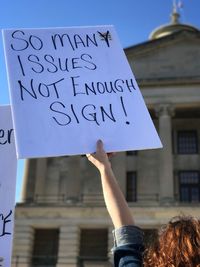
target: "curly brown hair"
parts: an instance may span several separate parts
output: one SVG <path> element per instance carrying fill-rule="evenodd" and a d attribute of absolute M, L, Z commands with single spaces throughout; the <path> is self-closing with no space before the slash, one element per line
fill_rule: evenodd
<path fill-rule="evenodd" d="M 144 267 L 200 267 L 200 220 L 187 216 L 179 216 L 171 219 L 169 223 L 161 228 L 158 233 L 158 237 L 156 241 L 145 251 L 144 258 Z"/>

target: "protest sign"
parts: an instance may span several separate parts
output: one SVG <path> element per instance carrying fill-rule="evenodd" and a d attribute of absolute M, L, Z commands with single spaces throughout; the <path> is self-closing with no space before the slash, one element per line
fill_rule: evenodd
<path fill-rule="evenodd" d="M 14 215 L 15 198 L 16 178 L 17 161 L 15 147 L 14 138 L 14 134 L 11 115 L 11 111 L 10 106 L 1 106 L 0 109 L 0 256 L 1 260 L 0 262 L 0 266 L 9 267 L 11 266 L 12 244 L 13 235 Z"/>
<path fill-rule="evenodd" d="M 61 28 L 43 29 L 24 29 L 4 30 L 3 35 L 13 115 L 16 137 L 17 154 L 19 158 L 25 158 L 83 154 L 95 151 L 96 141 L 101 138 L 104 142 L 106 151 L 119 151 L 157 148 L 162 146 L 159 138 L 150 117 L 139 89 L 113 26 L 98 26 L 94 27 Z"/>

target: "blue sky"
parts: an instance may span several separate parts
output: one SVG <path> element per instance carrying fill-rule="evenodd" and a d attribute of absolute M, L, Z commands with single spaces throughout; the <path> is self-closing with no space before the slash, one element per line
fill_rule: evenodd
<path fill-rule="evenodd" d="M 114 25 L 118 33 L 121 43 L 124 48 L 130 46 L 146 41 L 151 31 L 160 25 L 169 23 L 173 0 L 86 0 L 36 0 L 32 1 L 22 0 L 0 0 L 0 29 L 11 28 L 32 28 L 82 26 L 103 25 Z M 199 14 L 200 6 L 200 0 L 182 0 L 183 7 L 180 11 L 181 15 L 181 21 L 195 26 L 200 28 L 200 18 Z M 0 104 L 9 104 L 9 98 L 7 81 L 2 40 L 1 34 L 0 37 Z M 18 164 L 16 201 L 20 201 L 20 194 L 22 186 L 22 180 L 24 165 L 24 161 L 20 160 Z"/>

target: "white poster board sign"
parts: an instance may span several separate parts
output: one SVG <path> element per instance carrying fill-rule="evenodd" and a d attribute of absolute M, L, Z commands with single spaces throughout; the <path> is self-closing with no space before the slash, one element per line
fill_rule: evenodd
<path fill-rule="evenodd" d="M 0 266 L 7 267 L 11 267 L 12 243 L 13 237 L 14 215 L 15 197 L 16 179 L 17 161 L 14 140 L 14 135 L 11 115 L 11 111 L 10 106 L 1 106 L 0 109 L 0 258 L 4 261 L 0 261 Z"/>
<path fill-rule="evenodd" d="M 158 148 L 162 146 L 146 107 L 139 89 L 113 26 L 99 26 L 93 27 L 38 29 L 24 29 L 4 30 L 3 35 L 8 74 L 13 116 L 16 135 L 16 143 L 18 158 L 24 158 L 84 154 L 95 151 L 96 141 L 101 138 L 104 142 L 106 151 L 121 151 L 154 148 Z"/>

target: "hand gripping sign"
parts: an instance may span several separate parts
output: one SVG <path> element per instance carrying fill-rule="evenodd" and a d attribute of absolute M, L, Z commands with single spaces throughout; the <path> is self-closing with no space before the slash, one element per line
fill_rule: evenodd
<path fill-rule="evenodd" d="M 94 152 L 96 141 L 101 138 L 104 142 L 106 151 L 121 151 L 157 148 L 162 146 L 132 72 L 113 26 L 98 26 L 94 27 L 61 28 L 39 29 L 24 29 L 4 30 L 3 34 L 11 100 L 16 137 L 17 154 L 19 158 L 26 158 L 82 154 Z"/>

